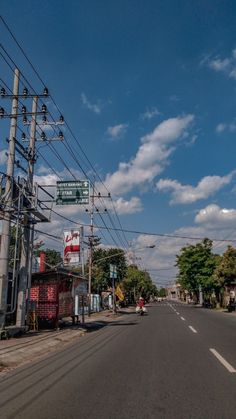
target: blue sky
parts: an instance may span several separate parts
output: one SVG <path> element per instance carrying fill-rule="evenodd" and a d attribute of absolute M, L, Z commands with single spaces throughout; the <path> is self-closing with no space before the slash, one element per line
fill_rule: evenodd
<path fill-rule="evenodd" d="M 188 237 L 184 239 L 125 233 L 127 241 L 131 241 L 141 265 L 151 272 L 153 278 L 159 285 L 173 280 L 175 255 L 187 243 L 194 243 L 191 237 L 206 237 L 229 240 L 225 243 L 214 242 L 216 252 L 222 252 L 227 244 L 234 244 L 236 213 L 235 163 L 236 147 L 236 32 L 235 27 L 236 5 L 234 1 L 160 1 L 156 0 L 84 1 L 1 1 L 1 14 L 49 90 L 96 172 L 96 189 L 107 194 L 104 183 L 110 192 L 122 227 L 127 230 Z M 1 21 L 0 30 L 2 45 L 36 91 L 42 91 L 42 85 Z M 69 173 L 48 147 L 38 143 L 40 153 L 48 159 L 52 168 L 64 179 L 69 179 Z M 93 179 L 94 171 L 89 168 L 69 129 L 64 127 L 65 139 L 72 148 L 85 173 Z M 83 208 L 67 207 L 53 207 L 56 211 L 75 221 L 89 224 L 89 219 Z M 36 166 L 37 181 L 44 184 L 55 183 L 55 174 L 39 156 Z M 54 143 L 54 147 L 76 176 L 84 179 L 84 174 L 62 144 Z M 109 200 L 97 203 L 106 225 L 120 227 Z M 71 225 L 54 214 L 50 225 L 39 227 L 60 237 L 64 228 Z M 12 86 L 12 73 L 1 56 L 1 77 L 7 85 Z M 103 231 L 102 241 L 104 246 L 116 245 L 110 235 Z M 58 118 L 57 108 L 47 99 L 47 105 L 54 118 Z M 1 140 L 1 170 L 4 171 L 5 142 Z M 7 121 L 1 120 L 3 139 L 8 135 Z M 106 204 L 113 222 L 102 213 Z M 103 226 L 101 216 L 96 216 L 96 225 Z M 59 249 L 59 244 L 53 241 L 47 243 Z M 154 243 L 155 249 L 142 249 Z M 119 238 L 113 230 L 112 234 L 119 243 Z"/>

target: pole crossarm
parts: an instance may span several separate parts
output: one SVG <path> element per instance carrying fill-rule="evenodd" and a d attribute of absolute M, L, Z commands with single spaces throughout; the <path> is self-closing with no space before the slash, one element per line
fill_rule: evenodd
<path fill-rule="evenodd" d="M 40 110 L 38 107 L 38 99 L 49 97 L 48 88 L 44 88 L 43 94 L 31 94 L 26 87 L 23 90 L 23 94 L 19 94 L 20 75 L 20 71 L 15 68 L 12 94 L 9 94 L 3 86 L 0 90 L 0 99 L 11 99 L 12 103 L 11 107 L 11 111 L 7 112 L 3 107 L 0 107 L 0 119 L 10 118 L 10 134 L 7 140 L 8 145 L 7 160 L 7 168 L 0 180 L 0 216 L 2 220 L 2 227 L 0 257 L 0 333 L 5 327 L 7 311 L 7 302 L 9 275 L 9 259 L 11 232 L 11 222 L 21 231 L 18 242 L 20 250 L 20 257 L 14 259 L 14 277 L 12 281 L 13 286 L 11 300 L 11 309 L 10 313 L 16 312 L 16 326 L 25 327 L 26 311 L 26 297 L 29 293 L 31 284 L 32 260 L 33 254 L 32 254 L 34 234 L 34 224 L 41 222 L 49 222 L 50 218 L 47 215 L 48 208 L 43 208 L 43 204 L 39 197 L 39 187 L 34 181 L 34 167 L 36 160 L 35 144 L 37 140 L 45 142 L 64 139 L 64 135 L 62 131 L 55 132 L 56 136 L 48 139 L 42 130 L 41 138 L 37 139 L 36 134 L 37 126 L 60 125 L 64 124 L 64 119 L 61 114 L 59 121 L 54 123 L 47 120 L 47 106 L 43 103 Z M 18 118 L 22 118 L 22 124 L 30 126 L 29 139 L 26 139 L 26 134 L 22 133 L 21 142 L 17 140 L 17 126 Z M 29 111 L 24 104 L 20 109 L 19 107 L 19 99 L 31 99 L 33 108 Z M 15 166 L 19 168 L 26 174 L 25 178 L 21 177 L 14 178 L 14 172 Z M 23 140 L 29 141 L 27 148 L 22 145 Z M 30 122 L 26 119 L 30 116 Z M 48 193 L 49 198 L 53 197 Z M 42 123 L 38 121 L 42 118 Z M 22 165 L 22 160 L 24 163 L 24 168 Z M 12 298 L 14 294 L 14 303 Z M 44 189 L 43 193 L 47 193 Z"/>

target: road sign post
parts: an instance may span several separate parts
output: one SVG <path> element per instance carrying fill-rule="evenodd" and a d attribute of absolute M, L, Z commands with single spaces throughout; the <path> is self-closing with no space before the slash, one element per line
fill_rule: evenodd
<path fill-rule="evenodd" d="M 87 179 L 82 181 L 58 181 L 57 184 L 57 188 L 56 205 L 87 205 L 89 204 L 90 194 L 90 183 Z"/>
<path fill-rule="evenodd" d="M 110 264 L 110 277 L 112 280 L 112 286 L 113 302 L 113 313 L 116 313 L 116 303 L 115 298 L 116 300 L 115 291 L 115 280 L 117 277 L 117 269 L 116 265 Z"/>

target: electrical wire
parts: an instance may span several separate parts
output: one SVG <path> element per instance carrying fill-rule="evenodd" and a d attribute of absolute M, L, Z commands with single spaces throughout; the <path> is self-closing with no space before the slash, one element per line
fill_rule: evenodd
<path fill-rule="evenodd" d="M 55 149 L 49 142 L 48 144 L 58 159 L 62 164 L 62 165 L 66 167 L 71 176 L 76 180 L 75 176 L 74 175 L 71 171 L 68 166 Z M 59 178 L 62 180 L 62 179 L 58 173 L 56 173 L 56 172 L 53 168 L 44 157 L 42 154 L 43 153 L 39 153 L 44 160 L 51 169 L 57 176 Z M 7 87 L 10 92 L 11 92 L 11 90 L 6 84 L 2 79 L 2 81 L 6 88 Z M 20 129 L 23 134 L 23 131 L 20 127 Z M 101 233 L 104 237 L 105 240 L 105 237 L 102 232 Z M 41 127 L 38 125 L 41 130 L 42 131 Z M 38 132 L 37 128 L 36 131 L 37 132 Z M 40 151 L 38 150 L 37 150 L 38 152 Z"/>
<path fill-rule="evenodd" d="M 144 235 L 175 239 L 194 240 L 198 241 L 205 239 L 202 237 L 198 237 L 182 236 L 167 234 L 155 233 L 151 233 L 143 231 L 132 230 L 124 229 L 119 221 L 120 228 L 110 227 L 109 230 L 122 233 L 124 235 L 125 241 L 129 244 L 124 233 L 140 234 Z M 106 190 L 108 191 L 107 187 L 103 182 L 99 175 L 85 153 L 80 144 L 77 138 L 70 127 L 66 121 L 66 126 L 69 132 L 75 141 L 81 152 L 83 156 L 87 162 L 89 166 L 97 176 L 97 177 Z M 45 86 L 44 82 L 32 63 L 28 58 L 26 54 L 9 27 L 1 15 L 0 18 L 12 37 L 24 56 L 27 61 L 39 79 L 43 86 Z M 220 243 L 236 242 L 236 239 L 229 239 L 231 240 L 223 239 L 211 239 L 212 241 Z M 81 224 L 69 219 L 54 211 L 53 212 L 66 220 L 78 225 L 82 225 Z M 11 62 L 15 64 L 1 43 L 0 45 L 1 47 Z M 74 158 L 75 154 L 72 149 L 67 143 L 66 148 Z M 55 101 L 51 95 L 51 99 L 57 110 L 60 112 L 59 108 Z M 76 158 L 76 161 L 83 173 L 87 176 L 81 165 Z M 15 71 L 9 64 L 4 56 L 0 53 L 4 60 L 8 64 L 12 71 Z M 95 226 L 102 230 L 109 228 L 105 225 L 106 226 Z M 57 157 L 61 159 L 62 164 L 66 164 L 59 156 L 56 151 Z M 70 170 L 69 173 L 74 177 Z M 24 79 L 28 82 L 23 75 Z M 66 167 L 68 171 L 67 165 L 64 166 Z M 115 212 L 116 216 L 117 214 L 116 210 Z"/>
<path fill-rule="evenodd" d="M 11 35 L 13 39 L 21 51 L 27 61 L 35 73 L 42 84 L 44 86 L 46 85 L 35 68 L 32 63 L 27 56 L 25 52 L 17 40 L 10 28 L 2 17 L 1 18 L 1 19 L 3 23 Z M 72 131 L 68 124 L 66 124 L 70 133 L 75 140 L 80 149 L 82 153 L 89 165 L 96 174 L 100 181 L 103 185 L 108 192 L 108 190 L 106 186 L 103 182 L 91 163 L 90 161 L 84 152 L 76 137 Z M 128 244 L 128 242 L 126 238 L 120 221 L 114 205 L 113 204 L 113 208 L 118 221 L 120 226 L 120 230 L 122 233 L 124 237 L 127 244 Z M 56 103 L 54 99 L 52 97 L 52 100 L 55 106 L 59 112 L 60 112 L 59 108 Z M 74 156 L 74 153 L 71 154 Z M 80 167 L 81 169 L 81 164 Z"/>

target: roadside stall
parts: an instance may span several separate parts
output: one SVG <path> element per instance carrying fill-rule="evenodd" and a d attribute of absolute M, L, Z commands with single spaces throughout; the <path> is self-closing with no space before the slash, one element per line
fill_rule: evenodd
<path fill-rule="evenodd" d="M 71 317 L 73 320 L 84 313 L 85 307 L 87 303 L 87 280 L 68 270 L 64 269 L 59 269 L 55 270 L 50 270 L 43 272 L 39 272 L 32 274 L 32 281 L 29 302 L 29 311 L 30 315 L 36 318 L 39 328 L 46 327 L 52 327 L 57 328 L 60 320 L 67 317 Z"/>

